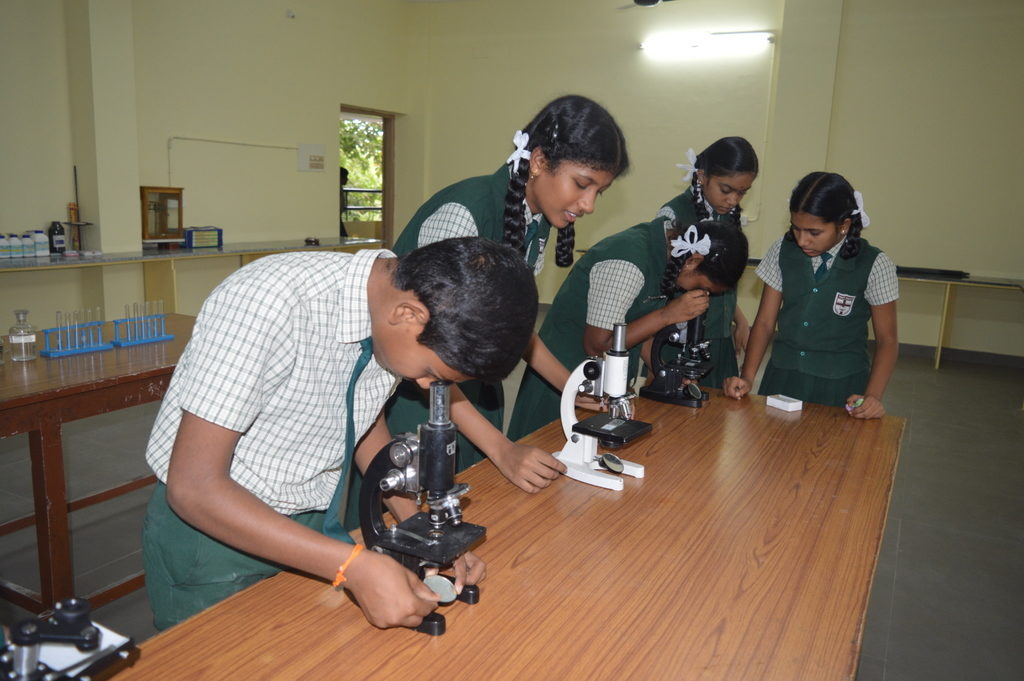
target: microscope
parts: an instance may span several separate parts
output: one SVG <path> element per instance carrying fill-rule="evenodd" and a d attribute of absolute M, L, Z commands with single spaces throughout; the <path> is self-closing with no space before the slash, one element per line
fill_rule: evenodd
<path fill-rule="evenodd" d="M 10 641 L 0 648 L 0 678 L 15 681 L 96 681 L 106 679 L 132 664 L 140 654 L 131 639 L 115 633 L 90 619 L 91 606 L 85 599 L 71 598 L 57 603 L 49 617 L 43 619 L 31 618 L 20 621 L 11 628 Z"/>
<path fill-rule="evenodd" d="M 654 381 L 639 390 L 640 396 L 653 400 L 697 408 L 701 407 L 709 398 L 709 394 L 701 389 L 695 382 L 684 383 L 684 380 L 696 381 L 713 369 L 709 349 L 710 341 L 705 338 L 706 312 L 688 321 L 667 326 L 654 335 L 651 351 L 651 368 Z M 667 346 L 676 350 L 676 355 L 667 361 L 662 360 L 662 351 Z"/>
<path fill-rule="evenodd" d="M 616 323 L 613 329 L 613 343 L 602 359 L 588 357 L 573 371 L 563 390 L 560 405 L 561 424 L 567 442 L 555 456 L 567 466 L 567 476 L 578 481 L 613 490 L 623 490 L 624 484 L 620 476 L 610 473 L 623 474 L 638 478 L 644 477 L 644 465 L 621 459 L 610 453 L 598 454 L 598 444 L 611 449 L 619 447 L 650 431 L 651 424 L 632 419 L 632 400 L 636 397 L 628 387 L 628 352 L 625 346 L 626 324 Z M 575 403 L 577 395 L 592 395 L 599 398 L 607 407 L 607 412 L 597 414 L 582 421 L 576 420 Z"/>
<path fill-rule="evenodd" d="M 428 570 L 448 567 L 485 535 L 485 527 L 463 522 L 460 498 L 470 490 L 469 485 L 455 482 L 457 429 L 450 419 L 449 383 L 435 380 L 429 390 L 430 409 L 427 423 L 420 424 L 417 434 L 405 433 L 398 436 L 375 456 L 365 472 L 359 503 L 362 536 L 366 547 L 391 557 L 418 575 L 429 587 L 440 595 L 442 605 L 457 600 L 474 605 L 479 599 L 479 587 L 467 584 L 456 597 L 451 578 L 441 575 L 424 576 Z M 383 500 L 386 492 L 413 494 L 421 507 L 425 500 L 428 509 L 397 524 L 386 525 Z M 434 636 L 444 634 L 446 626 L 444 616 L 433 611 L 416 630 Z"/>

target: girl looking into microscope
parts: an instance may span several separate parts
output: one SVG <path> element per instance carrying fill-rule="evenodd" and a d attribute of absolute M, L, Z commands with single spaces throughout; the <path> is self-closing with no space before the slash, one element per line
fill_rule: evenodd
<path fill-rule="evenodd" d="M 586 252 L 567 277 L 554 298 L 538 336 L 562 364 L 573 368 L 589 356 L 600 356 L 612 346 L 614 323 L 627 321 L 626 344 L 630 354 L 629 376 L 635 376 L 643 344 L 665 326 L 690 320 L 706 311 L 713 294 L 734 289 L 747 264 L 748 246 L 744 233 L 730 225 L 708 219 L 694 226 L 657 219 L 607 237 Z M 519 390 L 509 429 L 509 438 L 520 438 L 558 417 L 562 383 L 557 388 L 528 366 Z"/>
<path fill-rule="evenodd" d="M 692 181 L 691 186 L 684 192 L 665 203 L 657 213 L 656 219 L 674 220 L 686 226 L 707 219 L 730 223 L 740 229 L 741 201 L 757 177 L 759 166 L 757 155 L 749 142 L 741 137 L 724 137 L 711 144 L 698 155 L 689 148 L 687 163 L 676 165 L 687 172 L 683 182 Z M 738 374 L 737 355 L 745 348 L 749 334 L 749 322 L 737 304 L 737 297 L 734 288 L 719 295 L 712 295 L 706 319 L 705 338 L 711 342 L 709 347 L 713 369 L 700 380 L 703 385 L 720 388 L 725 378 Z"/>
<path fill-rule="evenodd" d="M 611 114 L 599 104 L 581 95 L 566 95 L 549 102 L 512 139 L 515 148 L 504 164 L 491 175 L 468 178 L 441 190 L 422 205 L 399 236 L 393 249 L 399 255 L 421 246 L 452 237 L 479 235 L 518 248 L 536 275 L 541 271 L 552 227 L 556 230 L 555 264 L 564 268 L 572 264 L 576 220 L 594 211 L 599 197 L 630 166 L 624 135 Z M 564 465 L 547 452 L 535 447 L 517 444 L 503 435 L 504 398 L 501 384 L 467 380 L 451 390 L 451 415 L 459 430 L 459 470 L 487 456 L 507 479 L 529 493 L 546 487 L 565 470 Z M 402 382 L 388 406 L 387 419 L 391 432 L 411 432 L 428 418 L 428 410 L 424 392 L 410 382 Z M 535 335 L 524 356 L 529 365 L 554 384 L 564 385 L 570 374 Z M 346 527 L 358 525 L 358 480 L 356 485 L 350 493 Z"/>
<path fill-rule="evenodd" d="M 724 393 L 738 399 L 749 393 L 773 332 L 772 353 L 758 392 L 765 395 L 778 393 L 810 402 L 845 407 L 854 418 L 879 418 L 885 414 L 882 398 L 898 355 L 896 304 L 899 295 L 895 264 L 882 252 L 860 236 L 869 223 L 862 197 L 845 178 L 836 173 L 814 172 L 801 179 L 790 198 L 791 227 L 770 249 L 756 271 L 765 284 L 740 375 L 726 379 Z M 876 337 L 873 361 L 869 358 L 867 345 L 869 319 Z"/>

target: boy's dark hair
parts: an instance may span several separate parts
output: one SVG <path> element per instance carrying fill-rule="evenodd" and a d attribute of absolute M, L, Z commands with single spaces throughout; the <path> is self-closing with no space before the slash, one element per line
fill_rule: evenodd
<path fill-rule="evenodd" d="M 741 173 L 751 173 L 756 176 L 759 171 L 758 158 L 752 146 L 745 138 L 733 136 L 722 138 L 711 144 L 697 156 L 695 168 L 702 171 L 706 177 L 726 177 Z M 692 180 L 695 211 L 698 221 L 710 218 L 704 199 L 702 186 L 695 172 Z M 738 204 L 728 213 L 738 222 L 742 207 Z"/>
<path fill-rule="evenodd" d="M 607 171 L 617 178 L 629 169 L 629 160 L 623 133 L 610 113 L 594 101 L 580 95 L 566 95 L 553 100 L 544 107 L 523 130 L 529 135 L 528 150 L 540 148 L 549 164 L 548 168 L 553 173 L 562 161 L 580 164 L 595 170 Z M 530 170 L 529 163 L 519 163 L 518 171 L 512 170 L 505 200 L 504 225 L 504 242 L 522 253 L 525 247 L 526 222 L 523 207 L 526 185 Z M 556 265 L 566 267 L 573 263 L 574 228 L 571 224 L 558 231 L 556 251 Z"/>
<path fill-rule="evenodd" d="M 861 246 L 860 235 L 863 225 L 852 186 L 844 177 L 836 173 L 817 171 L 807 175 L 800 181 L 792 192 L 789 204 L 789 212 L 802 212 L 815 216 L 828 223 L 834 223 L 838 226 L 849 217 L 851 221 L 845 242 L 840 252 L 840 257 L 847 259 L 854 257 L 858 254 Z M 792 230 L 788 230 L 785 236 L 790 242 L 794 240 Z"/>
<path fill-rule="evenodd" d="M 522 355 L 533 332 L 538 306 L 538 294 L 533 275 L 520 254 L 511 248 L 480 237 L 465 237 L 439 241 L 414 250 L 400 257 L 392 276 L 392 283 L 400 290 L 413 292 L 429 311 L 430 318 L 418 338 L 418 342 L 434 351 L 445 364 L 464 375 L 490 382 L 500 381 L 512 371 Z"/>
<path fill-rule="evenodd" d="M 707 235 L 711 242 L 709 251 L 697 267 L 697 271 L 703 273 L 714 283 L 731 290 L 736 286 L 747 264 L 748 254 L 748 242 L 744 232 L 729 220 L 716 221 L 712 220 L 705 220 L 696 225 L 698 241 Z M 671 228 L 667 231 L 669 254 L 661 285 L 661 292 L 669 297 L 679 289 L 676 280 L 689 254 L 678 257 L 671 257 L 671 240 L 683 234 L 687 228 L 674 220 Z"/>

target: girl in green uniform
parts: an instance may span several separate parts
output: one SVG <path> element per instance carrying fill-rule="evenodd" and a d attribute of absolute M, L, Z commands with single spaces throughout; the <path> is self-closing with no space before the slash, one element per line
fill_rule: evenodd
<path fill-rule="evenodd" d="M 886 414 L 881 400 L 898 355 L 896 304 L 898 289 L 895 266 L 886 255 L 859 236 L 869 222 L 861 196 L 841 175 L 816 171 L 803 178 L 794 190 L 790 200 L 791 226 L 787 234 L 772 245 L 756 271 L 765 284 L 740 375 L 726 379 L 725 394 L 739 399 L 748 393 L 777 324 L 771 356 L 760 386 L 760 394 L 782 394 L 805 401 L 845 407 L 855 418 L 878 418 Z M 873 362 L 867 353 L 867 324 L 870 319 L 876 340 Z"/>
<path fill-rule="evenodd" d="M 733 289 L 745 269 L 749 250 L 744 232 L 719 222 L 707 221 L 688 226 L 670 222 L 667 231 L 664 219 L 655 219 L 606 238 L 587 251 L 566 278 L 554 300 L 538 335 L 562 364 L 574 368 L 588 356 L 600 356 L 611 347 L 614 323 L 627 322 L 626 341 L 630 356 L 629 376 L 636 375 L 642 344 L 667 325 L 692 319 L 707 310 L 710 295 Z M 558 418 L 561 393 L 529 366 L 522 380 L 509 429 L 509 436 L 516 439 Z"/>
<path fill-rule="evenodd" d="M 732 223 L 739 229 L 741 208 L 740 202 L 756 178 L 759 167 L 757 155 L 748 141 L 741 137 L 726 137 L 716 141 L 696 156 L 692 148 L 688 150 L 688 164 L 676 164 L 687 172 L 683 182 L 692 180 L 691 187 L 662 206 L 655 219 L 675 220 L 684 226 L 708 219 Z M 712 370 L 700 381 L 702 385 L 720 388 L 725 378 L 738 374 L 737 354 L 744 349 L 749 333 L 748 320 L 737 305 L 736 291 L 732 289 L 719 295 L 712 296 L 706 319 L 705 338 L 711 341 L 709 348 L 713 365 Z"/>
<path fill-rule="evenodd" d="M 469 178 L 441 190 L 420 207 L 398 238 L 393 249 L 399 256 L 417 247 L 451 237 L 481 236 L 517 247 L 537 274 L 544 265 L 544 253 L 552 226 L 557 232 L 555 263 L 565 268 L 573 263 L 575 219 L 593 212 L 598 197 L 630 166 L 624 136 L 613 117 L 602 106 L 585 97 L 570 94 L 551 101 L 513 138 L 515 149 L 506 162 L 491 175 Z M 561 462 L 539 448 L 516 444 L 502 434 L 504 399 L 501 384 L 469 381 L 451 389 L 451 415 L 459 430 L 459 470 L 488 457 L 496 464 L 503 475 L 525 491 L 535 492 L 545 487 L 565 469 Z M 403 382 L 387 407 L 387 422 L 392 433 L 412 432 L 429 417 L 425 393 L 412 383 Z M 570 374 L 535 336 L 523 358 L 546 378 L 562 386 Z M 346 526 L 358 526 L 358 480 L 350 495 Z"/>

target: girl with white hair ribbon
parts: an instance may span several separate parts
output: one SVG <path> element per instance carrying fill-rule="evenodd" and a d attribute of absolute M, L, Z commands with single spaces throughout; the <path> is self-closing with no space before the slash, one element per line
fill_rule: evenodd
<path fill-rule="evenodd" d="M 422 205 L 398 237 L 393 249 L 399 255 L 421 246 L 452 237 L 479 236 L 508 245 L 520 252 L 537 275 L 544 265 L 544 251 L 553 227 L 556 233 L 555 264 L 566 268 L 573 263 L 575 221 L 594 210 L 599 196 L 630 166 L 624 136 L 611 114 L 597 102 L 579 95 L 566 95 L 549 102 L 525 126 L 510 135 L 513 150 L 494 174 L 465 179 L 439 191 Z M 510 481 L 526 491 L 535 492 L 549 485 L 565 467 L 549 453 L 540 449 L 514 443 L 502 434 L 504 399 L 501 385 L 469 380 L 451 388 L 451 415 L 459 430 L 458 465 L 459 470 L 488 457 Z M 429 417 L 426 402 L 419 387 L 403 382 L 387 408 L 387 422 L 392 433 L 412 432 Z M 551 380 L 564 383 L 570 374 L 535 337 L 524 358 Z M 358 524 L 357 492 L 355 487 L 349 497 L 348 527 Z M 490 305 L 491 301 L 481 300 L 479 305 Z"/>
<path fill-rule="evenodd" d="M 674 219 L 683 224 L 691 224 L 707 219 L 729 222 L 739 228 L 741 210 L 740 202 L 751 187 L 758 174 L 759 167 L 757 155 L 749 142 L 741 137 L 725 137 L 714 142 L 697 155 L 692 148 L 686 151 L 687 161 L 675 165 L 684 172 L 683 183 L 691 183 L 686 191 L 665 203 L 656 214 L 668 224 Z M 702 385 L 720 387 L 726 377 L 736 375 L 738 371 L 737 356 L 745 347 L 749 333 L 749 322 L 737 303 L 736 294 L 734 290 L 712 298 L 706 319 L 705 338 L 708 342 L 713 368 L 701 381 Z"/>
<path fill-rule="evenodd" d="M 855 418 L 879 418 L 885 414 L 882 398 L 898 354 L 896 303 L 899 295 L 895 264 L 884 253 L 861 237 L 861 230 L 870 224 L 862 197 L 845 178 L 835 173 L 813 172 L 801 179 L 790 198 L 790 229 L 771 246 L 756 271 L 765 284 L 741 372 L 725 381 L 725 394 L 739 399 L 749 392 L 770 341 L 773 349 L 759 388 L 759 394 L 780 394 L 810 402 L 843 407 Z M 867 348 L 869 321 L 874 331 L 875 347 L 872 357 Z"/>
<path fill-rule="evenodd" d="M 728 224 L 712 221 L 686 225 L 675 223 L 667 233 L 660 218 L 608 237 L 591 248 L 577 262 L 556 295 L 539 333 L 540 338 L 563 365 L 575 367 L 587 356 L 600 356 L 611 347 L 614 323 L 626 322 L 626 343 L 630 356 L 629 376 L 636 376 L 645 342 L 666 326 L 695 318 L 707 310 L 710 299 L 736 285 L 746 265 L 748 250 L 745 234 Z M 521 383 L 509 428 L 509 436 L 515 440 L 558 417 L 562 385 L 552 385 L 528 367 Z"/>

